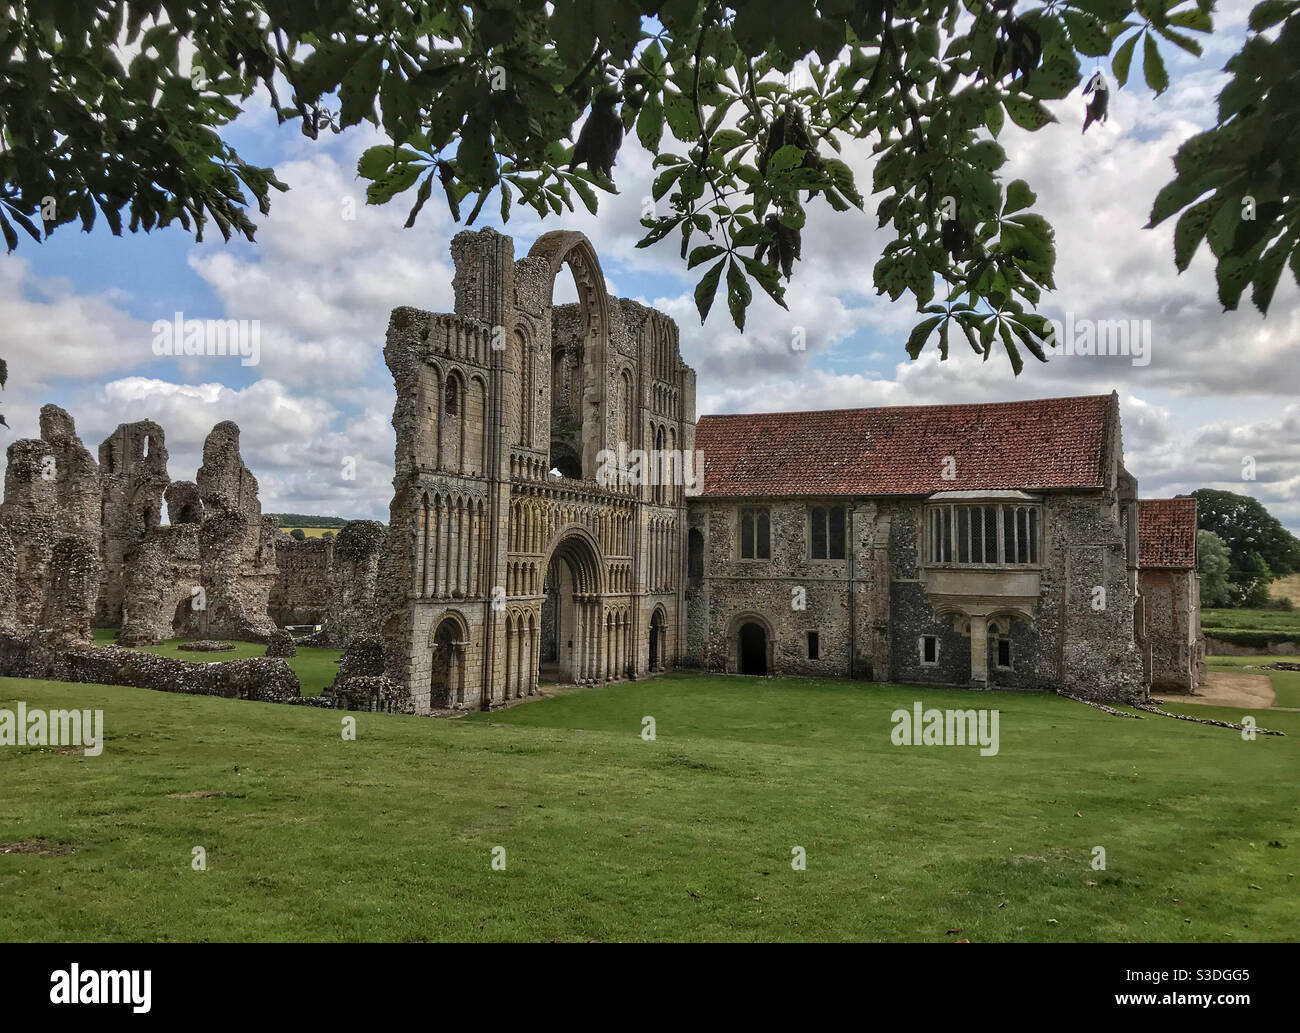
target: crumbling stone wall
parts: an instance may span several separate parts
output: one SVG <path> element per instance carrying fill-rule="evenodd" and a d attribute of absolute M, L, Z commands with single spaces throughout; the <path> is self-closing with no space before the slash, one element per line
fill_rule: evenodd
<path fill-rule="evenodd" d="M 277 530 L 274 518 L 261 516 L 257 481 L 239 454 L 239 428 L 229 420 L 216 425 L 205 441 L 198 481 L 169 484 L 164 493 L 171 525 L 148 530 L 124 558 L 124 600 L 118 642 L 126 646 L 154 643 L 176 636 L 266 641 L 277 628 L 267 613 L 270 595 L 276 580 L 275 541 Z"/>
<path fill-rule="evenodd" d="M 335 540 L 329 577 L 330 606 L 323 632 L 328 644 L 337 648 L 345 648 L 358 639 L 376 639 L 379 635 L 379 612 L 377 600 L 377 585 L 382 551 L 386 540 L 386 528 L 377 521 L 363 520 L 346 523 Z"/>
<path fill-rule="evenodd" d="M 277 577 L 268 600 L 268 614 L 278 626 L 324 624 L 330 609 L 330 596 L 326 590 L 330 582 L 334 543 L 334 538 L 306 538 L 300 541 L 281 531 L 275 539 Z"/>
<path fill-rule="evenodd" d="M 378 576 L 387 529 L 380 522 L 364 520 L 347 522 L 334 538 L 297 540 L 281 532 L 276 539 L 277 577 L 269 598 L 269 614 L 277 625 L 322 624 L 322 631 L 313 638 L 311 644 L 346 648 L 355 639 L 379 636 Z"/>
<path fill-rule="evenodd" d="M 16 629 L 16 552 L 12 539 L 7 528 L 0 523 L 0 632 Z"/>
<path fill-rule="evenodd" d="M 175 693 L 218 696 L 278 703 L 294 702 L 302 697 L 298 677 L 285 660 L 277 658 L 254 658 L 208 663 L 196 663 L 118 647 L 73 646 L 67 649 L 55 636 L 38 630 L 22 634 L 0 633 L 0 676 L 54 679 L 62 681 L 132 686 Z"/>
<path fill-rule="evenodd" d="M 0 602 L 12 581 L 13 611 L 9 619 L 13 627 L 35 627 L 47 620 L 59 622 L 59 630 L 71 639 L 89 639 L 99 580 L 101 485 L 98 465 L 76 435 L 73 418 L 58 406 L 46 405 L 40 411 L 40 438 L 15 440 L 8 448 L 4 503 L 0 507 L 0 522 L 13 549 L 11 566 L 8 552 L 0 547 L 0 560 L 6 561 L 6 573 L 0 576 Z M 87 604 L 86 579 L 95 585 Z M 59 567 L 64 561 L 73 565 L 69 570 Z"/>
<path fill-rule="evenodd" d="M 124 566 L 124 597 L 122 621 L 116 640 L 122 646 L 150 645 L 176 636 L 205 637 L 203 580 L 199 543 L 199 524 L 174 524 L 151 531 L 127 556 Z"/>
<path fill-rule="evenodd" d="M 120 626 L 125 583 L 125 558 L 149 533 L 160 526 L 164 493 L 168 491 L 170 480 L 167 469 L 168 456 L 163 428 L 151 420 L 120 425 L 99 447 L 102 507 L 100 556 L 103 564 L 94 621 L 100 627 Z"/>

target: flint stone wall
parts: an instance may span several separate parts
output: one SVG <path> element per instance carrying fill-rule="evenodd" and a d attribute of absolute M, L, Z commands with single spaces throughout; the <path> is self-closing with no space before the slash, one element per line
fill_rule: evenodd
<path fill-rule="evenodd" d="M 118 647 L 75 646 L 64 650 L 48 632 L 35 631 L 22 635 L 0 632 L 0 676 L 42 678 L 73 682 L 131 686 L 161 691 L 283 703 L 301 698 L 301 687 L 295 672 L 282 658 L 255 658 L 204 663 L 196 663 Z"/>
<path fill-rule="evenodd" d="M 311 638 L 310 644 L 345 649 L 355 641 L 379 636 L 378 584 L 380 564 L 386 538 L 385 525 L 371 519 L 345 523 L 335 538 L 297 540 L 282 532 L 275 537 L 277 574 L 268 602 L 269 614 L 277 625 L 323 624 L 322 631 Z"/>

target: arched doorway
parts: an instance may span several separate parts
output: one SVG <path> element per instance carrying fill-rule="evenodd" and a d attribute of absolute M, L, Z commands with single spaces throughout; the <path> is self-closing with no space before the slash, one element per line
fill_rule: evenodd
<path fill-rule="evenodd" d="M 600 678 L 604 668 L 606 651 L 609 647 L 601 620 L 600 562 L 598 546 L 587 531 L 571 527 L 562 532 L 547 564 L 544 584 L 540 640 L 541 676 L 560 684 L 582 683 Z"/>
<path fill-rule="evenodd" d="M 659 671 L 663 669 L 664 624 L 664 612 L 662 608 L 657 608 L 651 618 L 649 638 L 649 662 L 648 666 L 650 671 Z"/>
<path fill-rule="evenodd" d="M 738 634 L 738 650 L 739 672 L 744 675 L 766 676 L 769 672 L 767 662 L 768 645 L 766 630 L 760 625 L 751 621 L 741 625 Z"/>
<path fill-rule="evenodd" d="M 460 662 L 461 628 L 453 617 L 445 617 L 436 628 L 432 640 L 431 672 L 430 677 L 430 707 L 448 707 L 463 702 L 462 666 Z"/>

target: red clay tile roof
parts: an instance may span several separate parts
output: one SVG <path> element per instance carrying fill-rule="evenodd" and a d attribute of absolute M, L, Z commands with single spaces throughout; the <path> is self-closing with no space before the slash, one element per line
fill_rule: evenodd
<path fill-rule="evenodd" d="M 1101 486 L 1109 395 L 997 403 L 895 407 L 780 413 L 702 416 L 698 421 L 694 447 L 705 455 L 704 497 L 750 496 L 927 494 L 939 491 L 969 489 L 1037 489 Z M 955 480 L 944 480 L 945 456 L 955 459 Z"/>
<path fill-rule="evenodd" d="M 1140 568 L 1194 568 L 1196 563 L 1197 511 L 1195 498 L 1138 500 L 1138 555 Z"/>

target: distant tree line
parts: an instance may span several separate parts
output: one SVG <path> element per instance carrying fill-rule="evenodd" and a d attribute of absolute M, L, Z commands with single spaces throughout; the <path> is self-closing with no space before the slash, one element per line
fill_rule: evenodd
<path fill-rule="evenodd" d="M 1300 572 L 1300 540 L 1293 535 L 1254 498 L 1214 489 L 1201 489 L 1190 493 L 1198 502 L 1198 524 L 1197 547 L 1202 603 L 1206 607 L 1290 608 L 1290 601 L 1270 597 L 1269 586 L 1276 578 Z"/>
<path fill-rule="evenodd" d="M 266 514 L 276 518 L 280 528 L 312 527 L 333 527 L 340 528 L 350 521 L 344 518 L 333 516 L 323 516 L 287 513 L 283 514 Z"/>

